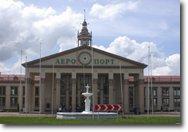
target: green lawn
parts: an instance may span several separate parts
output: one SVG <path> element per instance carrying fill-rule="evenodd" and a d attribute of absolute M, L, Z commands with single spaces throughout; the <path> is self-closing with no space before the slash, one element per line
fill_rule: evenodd
<path fill-rule="evenodd" d="M 174 125 L 177 123 L 181 124 L 181 120 L 180 117 L 148 117 L 150 118 L 144 117 L 139 116 L 137 117 L 120 118 L 112 119 L 90 119 L 70 120 L 56 119 L 53 117 L 0 117 L 0 124 L 15 125 L 151 125 Z"/>

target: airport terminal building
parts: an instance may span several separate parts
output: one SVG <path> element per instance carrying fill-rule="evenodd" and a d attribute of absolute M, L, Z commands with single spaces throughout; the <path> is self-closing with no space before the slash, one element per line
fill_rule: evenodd
<path fill-rule="evenodd" d="M 153 84 L 148 93 L 148 77 L 144 76 L 144 69 L 148 65 L 138 62 L 92 47 L 92 34 L 88 32 L 87 26 L 87 22 L 84 20 L 81 31 L 77 34 L 78 46 L 74 48 L 22 64 L 25 68 L 25 76 L 17 75 L 8 75 L 0 74 L 0 110 L 3 111 L 9 110 L 10 111 L 22 111 L 28 113 L 54 113 L 62 108 L 66 111 L 77 111 L 84 108 L 84 97 L 80 94 L 85 91 L 85 87 L 88 83 L 90 90 L 93 94 L 92 101 L 92 105 L 99 104 L 121 104 L 125 113 L 131 113 L 135 107 L 141 113 L 146 112 L 149 104 L 149 109 L 155 111 L 180 111 L 180 101 L 181 97 L 180 92 L 180 76 L 153 76 L 149 78 Z M 150 105 L 148 102 L 150 99 Z"/>

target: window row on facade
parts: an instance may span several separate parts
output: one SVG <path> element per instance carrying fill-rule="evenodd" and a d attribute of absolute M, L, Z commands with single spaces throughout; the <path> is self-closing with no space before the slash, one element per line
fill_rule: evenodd
<path fill-rule="evenodd" d="M 149 105 L 149 109 L 155 111 L 180 111 L 181 103 L 181 98 L 180 87 L 171 87 L 173 88 L 167 87 L 154 87 L 147 89 L 149 88 L 145 87 L 145 96 L 144 94 L 145 99 L 145 103 L 144 105 L 147 110 Z M 170 91 L 171 89 L 171 93 Z"/>
<path fill-rule="evenodd" d="M 159 111 L 159 110 L 163 111 L 167 111 L 171 110 L 175 111 L 179 111 L 181 106 L 181 98 L 180 87 L 155 87 L 149 88 L 149 93 L 147 87 L 145 87 L 144 96 L 145 101 L 144 102 L 145 110 L 147 110 L 148 106 L 148 102 L 149 104 L 149 108 L 150 110 Z M 19 87 L 17 86 L 10 86 L 10 89 L 6 89 L 6 86 L 0 86 L 0 108 L 2 108 L 6 107 L 6 100 L 9 100 L 9 104 L 10 108 L 17 108 L 19 103 L 19 91 L 18 92 Z M 70 78 L 71 77 L 67 77 L 63 79 L 65 80 L 61 80 L 60 97 L 60 101 L 62 106 L 66 106 L 68 109 L 70 105 L 71 107 L 70 101 L 71 103 L 71 89 L 66 89 L 71 86 L 71 82 L 69 82 Z M 98 95 L 98 103 L 100 104 L 101 102 L 105 104 L 109 103 L 108 102 L 108 92 L 109 94 L 108 87 L 108 80 L 105 76 L 101 76 L 101 80 L 103 80 L 98 89 L 99 90 Z M 40 93 L 39 86 L 35 86 L 34 91 L 34 106 L 36 111 L 40 110 L 39 109 L 39 97 Z M 135 98 L 134 91 L 134 87 L 130 86 L 129 89 L 129 105 L 130 111 L 134 109 L 134 102 Z M 20 98 L 22 98 L 22 105 L 24 108 L 25 104 L 25 88 L 23 85 L 22 95 Z M 88 81 L 92 80 L 90 79 L 89 79 L 85 82 L 83 80 L 84 77 L 80 77 L 80 86 L 84 85 L 84 83 L 92 83 Z M 78 104 L 84 101 L 84 98 L 78 98 L 77 96 L 77 100 L 76 100 Z M 77 92 L 83 92 L 83 90 L 81 86 Z M 50 104 L 48 103 L 47 102 L 46 107 L 46 108 L 50 108 Z M 173 102 L 173 107 L 172 105 L 170 109 L 170 101 Z M 170 92 L 170 90 L 172 91 L 174 92 Z M 6 94 L 8 93 L 9 95 Z M 121 93 L 116 93 L 119 94 Z M 65 95 L 70 95 L 68 96 Z M 149 99 L 148 97 L 149 94 Z"/>

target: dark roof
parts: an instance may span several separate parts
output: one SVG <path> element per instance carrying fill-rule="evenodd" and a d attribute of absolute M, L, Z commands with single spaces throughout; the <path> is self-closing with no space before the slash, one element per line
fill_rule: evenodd
<path fill-rule="evenodd" d="M 46 60 L 61 56 L 77 51 L 82 50 L 80 49 L 85 49 L 92 50 L 92 47 L 86 45 L 82 45 L 84 46 L 81 46 L 74 48 L 64 51 L 54 54 L 41 58 L 41 61 L 46 61 Z M 104 54 L 108 56 L 109 56 L 125 61 L 129 62 L 138 66 L 139 67 L 143 68 L 147 67 L 147 65 L 143 63 L 137 62 L 133 60 L 125 58 L 121 56 L 110 53 L 96 48 L 93 48 L 93 51 L 98 52 L 102 54 Z M 29 67 L 36 63 L 39 63 L 40 61 L 40 59 L 37 59 L 35 60 L 21 64 L 25 67 L 26 67 L 27 64 L 27 67 Z"/>

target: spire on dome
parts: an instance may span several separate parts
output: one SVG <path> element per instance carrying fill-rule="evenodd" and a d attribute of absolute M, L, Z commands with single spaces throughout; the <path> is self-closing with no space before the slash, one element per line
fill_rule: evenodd
<path fill-rule="evenodd" d="M 86 17 L 85 12 L 85 8 L 84 10 L 84 20 L 82 24 L 82 26 L 87 26 Z"/>
<path fill-rule="evenodd" d="M 85 12 L 85 8 L 84 11 L 84 22 L 86 18 L 85 15 L 86 17 Z"/>

